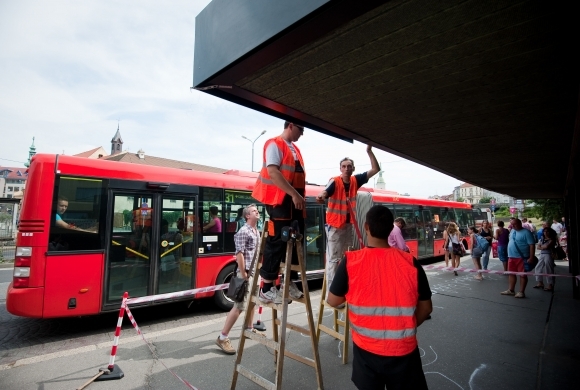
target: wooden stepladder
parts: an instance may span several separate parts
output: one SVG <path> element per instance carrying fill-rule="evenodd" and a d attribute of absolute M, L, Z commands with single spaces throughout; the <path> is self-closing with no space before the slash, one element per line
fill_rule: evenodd
<path fill-rule="evenodd" d="M 285 260 L 281 265 L 280 272 L 284 275 L 283 288 L 283 304 L 267 304 L 261 303 L 257 295 L 259 287 L 258 280 L 259 261 L 255 262 L 251 284 L 246 302 L 245 315 L 234 368 L 231 390 L 236 388 L 237 379 L 239 373 L 265 389 L 276 390 L 282 389 L 283 368 L 285 356 L 314 368 L 319 390 L 323 389 L 322 375 L 318 350 L 318 342 L 315 333 L 315 327 L 307 282 L 302 241 L 303 237 L 301 234 L 291 234 L 287 244 Z M 271 382 L 241 365 L 245 341 L 247 337 L 274 350 L 276 369 L 275 381 Z M 273 315 L 272 329 L 273 333 L 273 340 L 246 330 L 251 324 L 251 316 L 256 304 L 271 308 Z M 310 337 L 313 354 L 313 359 L 299 355 L 286 349 L 286 333 L 287 327 Z M 288 306 L 289 302 L 296 302 L 303 303 L 306 307 L 306 314 L 308 321 L 308 328 L 287 322 Z M 290 271 L 299 271 L 305 297 L 298 299 L 289 299 Z M 267 230 L 262 234 L 262 241 L 259 252 L 258 259 L 263 254 L 267 235 Z M 295 245 L 299 264 L 293 266 L 291 262 Z M 282 313 L 278 319 L 278 312 Z"/>
<path fill-rule="evenodd" d="M 318 344 L 321 332 L 328 334 L 338 340 L 342 341 L 342 364 L 347 364 L 348 360 L 348 349 L 350 333 L 350 327 L 348 315 L 348 303 L 345 302 L 344 306 L 341 308 L 336 308 L 331 306 L 326 302 L 327 290 L 327 281 L 326 272 L 325 272 L 319 309 L 316 332 L 316 339 Z M 333 318 L 333 327 L 332 329 L 322 324 L 323 316 L 326 306 L 332 310 Z M 344 334 L 341 334 L 339 326 L 344 328 Z M 339 313 L 344 315 L 339 319 Z"/>

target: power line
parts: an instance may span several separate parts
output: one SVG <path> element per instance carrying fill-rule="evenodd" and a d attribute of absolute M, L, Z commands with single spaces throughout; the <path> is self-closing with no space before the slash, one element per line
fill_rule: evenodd
<path fill-rule="evenodd" d="M 15 162 L 24 164 L 27 162 L 13 160 L 2 158 L 0 158 L 0 160 Z"/>

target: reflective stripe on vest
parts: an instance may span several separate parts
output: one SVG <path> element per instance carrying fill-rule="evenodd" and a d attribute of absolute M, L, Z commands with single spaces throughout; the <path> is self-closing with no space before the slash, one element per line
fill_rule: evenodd
<path fill-rule="evenodd" d="M 378 340 L 398 340 L 414 336 L 416 335 L 416 328 L 411 328 L 400 330 L 375 330 L 361 327 L 351 324 L 351 329 L 360 334 L 373 339 Z"/>
<path fill-rule="evenodd" d="M 328 200 L 328 206 L 326 216 L 326 223 L 331 226 L 338 228 L 342 227 L 346 222 L 349 213 L 347 203 L 347 196 L 341 176 L 339 176 L 334 178 L 335 189 L 333 195 Z M 356 196 L 358 188 L 357 181 L 355 176 L 351 176 L 348 196 L 354 213 L 356 213 Z"/>
<path fill-rule="evenodd" d="M 356 306 L 352 304 L 349 304 L 349 308 L 353 313 L 362 315 L 373 316 L 411 316 L 415 314 L 416 307 L 370 307 Z"/>
<path fill-rule="evenodd" d="M 275 206 L 282 204 L 286 193 L 281 189 L 276 186 L 270 177 L 268 171 L 266 164 L 266 151 L 269 145 L 274 142 L 282 154 L 282 160 L 279 169 L 283 177 L 292 185 L 296 168 L 296 163 L 293 154 L 285 140 L 281 136 L 266 141 L 263 150 L 263 165 L 251 196 L 263 204 Z M 304 163 L 299 149 L 293 144 L 297 158 L 304 171 Z"/>
<path fill-rule="evenodd" d="M 418 285 L 418 270 L 414 265 L 412 256 L 395 248 L 367 248 L 345 253 L 349 289 L 346 295 L 352 332 L 352 340 L 359 347 L 369 352 L 383 356 L 403 356 L 409 354 L 417 347 L 415 310 L 419 298 Z"/>

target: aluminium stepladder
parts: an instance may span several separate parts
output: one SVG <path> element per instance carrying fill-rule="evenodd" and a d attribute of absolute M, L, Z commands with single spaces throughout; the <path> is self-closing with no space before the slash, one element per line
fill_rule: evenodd
<path fill-rule="evenodd" d="M 323 390 L 322 375 L 317 340 L 315 336 L 315 327 L 306 276 L 302 240 L 302 235 L 298 233 L 290 235 L 287 245 L 285 261 L 281 263 L 280 270 L 284 277 L 282 292 L 284 298 L 282 304 L 264 304 L 259 301 L 257 294 L 259 288 L 258 277 L 260 262 L 255 260 L 250 285 L 249 294 L 246 298 L 246 309 L 236 357 L 231 386 L 231 390 L 236 388 L 238 373 L 266 389 L 275 390 L 282 389 L 284 358 L 287 357 L 314 368 L 317 382 L 317 388 Z M 274 383 L 270 381 L 245 367 L 241 364 L 246 337 L 273 349 L 276 367 Z M 271 308 L 273 316 L 272 330 L 273 334 L 272 340 L 247 330 L 250 325 L 251 316 L 256 304 Z M 286 333 L 287 327 L 310 337 L 313 354 L 313 359 L 299 355 L 286 349 Z M 288 305 L 291 301 L 305 304 L 308 323 L 308 328 L 287 322 Z M 290 271 L 299 271 L 305 297 L 289 300 Z M 262 235 L 262 240 L 257 259 L 263 254 L 267 235 L 266 229 Z M 295 244 L 299 265 L 291 265 L 292 253 Z M 278 318 L 278 311 L 281 311 L 281 318 Z"/>

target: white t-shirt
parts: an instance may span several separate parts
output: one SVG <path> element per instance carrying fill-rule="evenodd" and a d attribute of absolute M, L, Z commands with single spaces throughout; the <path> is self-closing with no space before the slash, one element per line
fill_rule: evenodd
<path fill-rule="evenodd" d="M 266 150 L 266 166 L 272 165 L 281 166 L 282 158 L 282 151 L 278 147 L 275 142 L 271 142 L 268 146 Z M 285 141 L 289 147 L 296 161 L 298 159 L 296 153 L 295 149 L 292 142 Z"/>
<path fill-rule="evenodd" d="M 559 223 L 553 223 L 551 226 L 552 229 L 559 235 L 561 234 L 562 230 L 562 225 Z"/>

